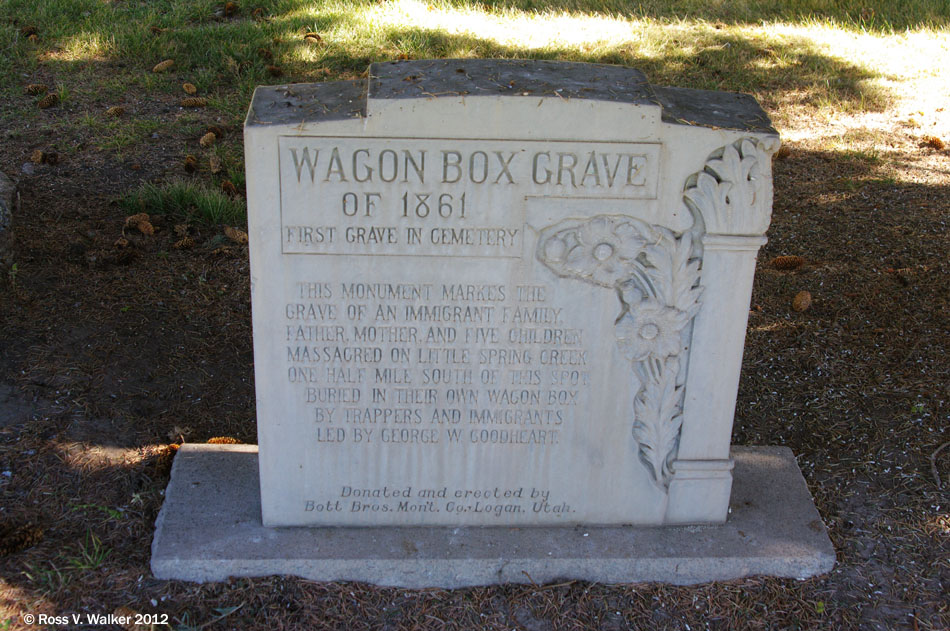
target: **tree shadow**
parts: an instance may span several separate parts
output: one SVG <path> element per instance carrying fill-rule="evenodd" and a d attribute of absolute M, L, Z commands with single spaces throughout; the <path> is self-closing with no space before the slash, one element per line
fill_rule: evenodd
<path fill-rule="evenodd" d="M 699 2 L 695 0 L 650 0 L 633 3 L 625 0 L 482 0 L 476 5 L 498 11 L 519 11 L 538 13 L 567 11 L 596 15 L 668 21 L 687 19 L 723 23 L 733 25 L 760 25 L 764 22 L 785 22 L 803 25 L 832 19 L 837 25 L 856 30 L 883 33 L 909 29 L 946 27 L 950 22 L 950 5 L 938 1 L 896 2 L 889 0 L 847 0 L 831 4 L 796 0 L 769 0 L 756 2 L 752 8 L 746 2 Z M 473 3 L 462 0 L 450 0 L 451 5 L 458 8 L 470 8 Z"/>
<path fill-rule="evenodd" d="M 648 54 L 632 42 L 603 45 L 588 53 L 566 46 L 525 47 L 509 45 L 467 33 L 448 33 L 442 30 L 419 28 L 392 28 L 385 31 L 381 55 L 360 58 L 357 65 L 387 59 L 396 51 L 414 47 L 434 57 L 467 57 L 544 59 L 613 64 L 634 67 L 645 72 L 651 83 L 699 89 L 753 93 L 767 109 L 791 102 L 816 106 L 831 105 L 839 109 L 881 111 L 887 106 L 890 97 L 886 90 L 873 81 L 885 76 L 881 73 L 827 54 L 805 37 L 784 37 L 780 39 L 754 38 L 728 32 L 710 31 L 680 46 L 672 45 L 660 55 Z M 349 55 L 332 53 L 327 57 L 330 63 L 353 67 L 355 60 Z"/>
<path fill-rule="evenodd" d="M 769 109 L 788 102 L 857 110 L 880 110 L 886 106 L 889 94 L 873 80 L 884 77 L 881 72 L 834 56 L 806 36 L 749 33 L 700 22 L 716 15 L 737 13 L 725 3 L 689 15 L 700 23 L 631 25 L 629 34 L 582 43 L 516 44 L 487 35 L 386 22 L 368 23 L 361 12 L 376 5 L 355 2 L 353 12 L 322 7 L 310 11 L 302 0 L 281 5 L 278 13 L 254 19 L 249 10 L 233 19 L 223 19 L 206 11 L 147 13 L 142 24 L 123 23 L 110 32 L 108 23 L 97 13 L 88 24 L 77 23 L 57 35 L 59 43 L 39 53 L 12 30 L 31 18 L 0 24 L 0 43 L 13 53 L 7 63 L 0 65 L 0 74 L 13 77 L 26 71 L 39 75 L 62 77 L 77 101 L 121 100 L 128 91 L 173 90 L 165 76 L 149 73 L 152 64 L 169 57 L 177 60 L 170 76 L 196 83 L 203 94 L 221 94 L 219 105 L 238 118 L 256 84 L 357 78 L 371 62 L 405 58 L 462 57 L 554 59 L 633 66 L 644 71 L 653 84 L 753 93 Z M 542 4 L 530 0 L 507 1 L 480 5 L 534 13 L 565 8 L 593 15 L 674 16 L 677 4 L 665 9 L 656 5 L 634 9 L 613 0 L 602 3 L 562 0 Z M 63 53 L 82 47 L 82 38 L 101 43 L 103 48 L 72 55 Z M 7 91 L 23 99 L 19 81 L 9 81 Z M 303 39 L 308 30 L 323 34 L 321 41 Z M 37 118 L 39 114 L 25 106 L 26 115 Z M 471 8 L 467 3 L 453 3 L 460 8 Z"/>

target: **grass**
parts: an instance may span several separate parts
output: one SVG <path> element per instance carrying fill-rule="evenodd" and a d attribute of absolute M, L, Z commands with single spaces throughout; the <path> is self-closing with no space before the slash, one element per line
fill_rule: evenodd
<path fill-rule="evenodd" d="M 51 561 L 32 564 L 28 564 L 26 569 L 23 574 L 35 587 L 38 593 L 49 595 L 58 593 L 67 588 L 71 584 L 73 576 L 70 573 L 59 568 Z"/>
<path fill-rule="evenodd" d="M 94 570 L 100 568 L 106 560 L 109 555 L 109 550 L 103 545 L 101 540 L 91 531 L 87 531 L 85 539 L 77 546 L 76 554 L 67 560 L 71 568 L 78 570 Z"/>
<path fill-rule="evenodd" d="M 906 2 L 828 0 L 736 2 L 621 2 L 617 0 L 516 0 L 484 3 L 438 0 L 428 3 L 412 0 L 379 3 L 373 0 L 342 1 L 275 0 L 241 5 L 235 16 L 223 17 L 220 3 L 206 0 L 105 3 L 97 0 L 7 0 L 0 11 L 0 79 L 7 96 L 15 96 L 23 74 L 54 74 L 63 92 L 91 92 L 84 101 L 129 99 L 142 93 L 176 94 L 182 81 L 192 81 L 232 122 L 239 122 L 254 86 L 275 81 L 266 66 L 279 66 L 286 81 L 316 81 L 360 74 L 370 62 L 405 57 L 511 57 L 552 58 L 631 65 L 645 70 L 654 82 L 772 94 L 788 91 L 804 92 L 809 102 L 825 108 L 881 109 L 886 97 L 879 84 L 887 76 L 879 70 L 885 55 L 866 55 L 911 33 L 930 32 L 950 24 L 950 4 L 937 0 Z M 175 67 L 164 75 L 149 73 L 154 64 L 168 58 L 176 59 Z M 39 39 L 35 44 L 23 38 L 22 28 L 36 25 Z M 315 30 L 323 38 L 319 44 L 307 43 L 301 34 Z M 109 83 L 104 91 L 97 88 L 104 75 Z"/>
<path fill-rule="evenodd" d="M 240 225 L 246 223 L 246 204 L 228 196 L 221 191 L 199 181 L 177 179 L 161 185 L 146 183 L 136 190 L 129 193 L 120 200 L 120 204 L 128 215 L 144 212 L 153 215 L 166 215 L 182 221 L 203 223 L 213 225 L 217 224 Z"/>

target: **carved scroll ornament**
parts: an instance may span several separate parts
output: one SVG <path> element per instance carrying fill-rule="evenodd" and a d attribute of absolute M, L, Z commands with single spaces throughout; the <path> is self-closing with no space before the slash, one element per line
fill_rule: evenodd
<path fill-rule="evenodd" d="M 689 179 L 685 188 L 684 201 L 694 216 L 698 214 L 704 220 L 706 233 L 737 235 L 763 235 L 770 224 L 772 201 L 771 155 L 779 147 L 777 138 L 762 140 L 746 138 L 724 147 L 712 155 L 705 163 L 705 168 Z"/>
<path fill-rule="evenodd" d="M 666 490 L 672 475 L 672 463 L 677 453 L 681 424 L 689 325 L 700 307 L 699 260 L 694 257 L 691 235 L 687 233 L 678 236 L 670 230 L 624 215 L 601 215 L 585 220 L 567 220 L 541 231 L 536 254 L 538 260 L 561 277 L 572 278 L 614 290 L 621 304 L 614 330 L 618 350 L 632 363 L 635 385 L 633 433 L 639 447 L 639 457 L 659 487 Z"/>

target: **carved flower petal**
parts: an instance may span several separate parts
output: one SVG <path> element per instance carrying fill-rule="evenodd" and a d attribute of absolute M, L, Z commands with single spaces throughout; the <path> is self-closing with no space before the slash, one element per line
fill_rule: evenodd
<path fill-rule="evenodd" d="M 563 261 L 567 250 L 567 245 L 564 240 L 558 237 L 552 237 L 544 244 L 544 255 L 550 262 L 559 262 Z"/>
<path fill-rule="evenodd" d="M 615 287 L 628 273 L 627 267 L 620 262 L 616 257 L 598 263 L 592 273 L 593 280 L 599 284 L 606 287 Z"/>
<path fill-rule="evenodd" d="M 637 236 L 631 236 L 620 241 L 617 248 L 617 254 L 620 258 L 632 260 L 639 256 L 645 246 L 645 242 Z"/>
<path fill-rule="evenodd" d="M 653 299 L 646 299 L 632 305 L 616 328 L 618 340 L 623 340 L 623 344 L 618 342 L 624 352 L 642 358 L 648 355 L 661 359 L 680 354 L 683 348 L 680 332 L 688 321 L 686 314 L 674 308 L 668 307 Z M 643 350 L 647 349 L 645 356 Z"/>
<path fill-rule="evenodd" d="M 583 225 L 578 235 L 580 242 L 591 247 L 603 242 L 611 242 L 618 241 L 617 237 L 613 234 L 611 222 L 609 218 L 605 216 L 597 216 Z"/>
<path fill-rule="evenodd" d="M 633 362 L 640 361 L 647 358 L 650 354 L 651 350 L 651 344 L 646 340 L 638 335 L 636 324 L 629 316 L 625 316 L 615 327 L 615 335 L 617 339 L 617 345 L 624 357 Z"/>
<path fill-rule="evenodd" d="M 577 245 L 568 252 L 564 259 L 564 265 L 567 270 L 578 274 L 584 277 L 588 277 L 598 265 L 598 261 L 593 257 L 592 248 L 583 245 Z"/>

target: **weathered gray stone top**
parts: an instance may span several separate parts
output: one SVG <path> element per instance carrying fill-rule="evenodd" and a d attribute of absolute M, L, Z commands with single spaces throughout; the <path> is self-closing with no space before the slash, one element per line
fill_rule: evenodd
<path fill-rule="evenodd" d="M 265 125 L 335 120 L 366 116 L 367 93 L 371 99 L 403 99 L 482 96 L 545 97 L 592 100 L 655 106 L 662 108 L 662 120 L 667 123 L 770 133 L 776 133 L 767 116 L 752 96 L 746 94 L 651 86 L 641 71 L 620 66 L 536 60 L 448 59 L 401 61 L 371 64 L 368 81 L 356 81 L 259 87 L 255 92 L 247 121 L 248 125 Z"/>

